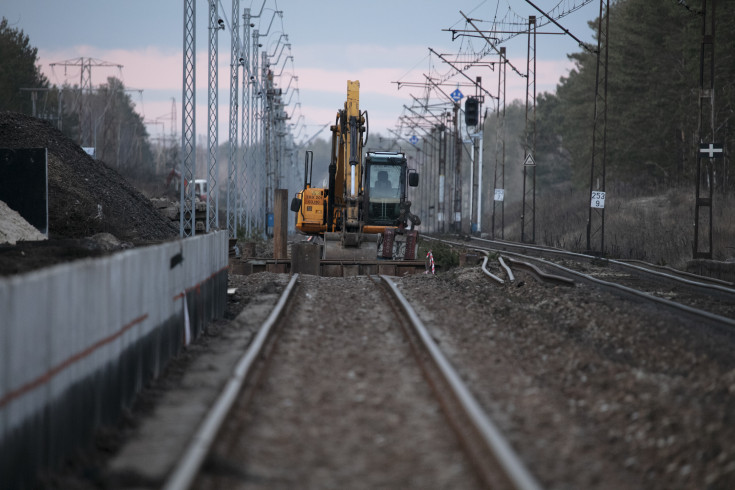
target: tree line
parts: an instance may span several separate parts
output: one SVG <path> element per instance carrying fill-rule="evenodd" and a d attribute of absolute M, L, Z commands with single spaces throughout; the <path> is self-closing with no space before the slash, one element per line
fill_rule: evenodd
<path fill-rule="evenodd" d="M 149 141 L 149 136 L 142 117 L 135 111 L 135 105 L 123 82 L 114 77 L 109 77 L 106 83 L 84 93 L 79 85 L 52 86 L 38 63 L 38 49 L 31 45 L 29 37 L 20 30 L 9 25 L 7 18 L 0 21 L 0 85 L 0 110 L 18 112 L 46 119 L 66 136 L 85 147 L 95 148 L 95 157 L 130 178 L 146 178 L 156 172 L 155 157 Z"/>
<path fill-rule="evenodd" d="M 607 177 L 617 182 L 637 186 L 686 185 L 694 181 L 699 143 L 699 104 L 700 58 L 704 17 L 699 10 L 702 2 L 670 0 L 612 0 L 609 13 L 609 46 L 607 108 Z M 571 180 L 580 189 L 589 183 L 591 160 L 595 80 L 597 61 L 595 54 L 582 50 L 568 56 L 574 64 L 568 75 L 560 79 L 555 92 L 537 95 L 537 123 L 536 158 L 539 178 L 548 184 Z M 732 120 L 735 110 L 735 31 L 732 27 L 735 16 L 735 2 L 718 1 L 716 8 L 714 71 L 715 97 L 715 141 L 724 144 L 725 158 L 717 161 L 714 170 L 715 187 L 719 190 L 730 189 L 732 183 L 728 168 L 731 143 L 735 129 Z M 524 107 L 510 107 L 505 119 L 524 117 Z M 485 130 L 494 132 L 494 118 L 489 117 Z M 523 139 L 522 130 L 514 133 L 519 142 Z M 591 29 L 597 30 L 597 21 L 589 23 Z"/>

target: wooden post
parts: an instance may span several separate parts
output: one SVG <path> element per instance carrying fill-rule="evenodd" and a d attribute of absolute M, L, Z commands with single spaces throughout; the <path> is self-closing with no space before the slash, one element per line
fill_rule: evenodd
<path fill-rule="evenodd" d="M 274 192 L 274 259 L 288 259 L 287 255 L 288 211 L 288 189 L 276 189 Z"/>

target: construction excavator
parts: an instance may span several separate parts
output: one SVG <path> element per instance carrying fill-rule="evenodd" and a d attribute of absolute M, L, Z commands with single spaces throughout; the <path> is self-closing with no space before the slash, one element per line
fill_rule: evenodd
<path fill-rule="evenodd" d="M 311 187 L 313 152 L 305 152 L 304 189 L 291 201 L 291 210 L 297 214 L 296 228 L 306 234 L 318 236 L 323 242 L 322 259 L 387 260 L 415 260 L 418 232 L 415 227 L 421 224 L 420 218 L 410 212 L 411 203 L 407 198 L 407 186 L 418 187 L 419 174 L 413 170 L 408 169 L 406 155 L 400 152 L 369 151 L 363 156 L 369 133 L 367 111 L 361 112 L 359 106 L 359 81 L 347 81 L 347 98 L 343 109 L 338 111 L 332 130 L 331 161 L 329 167 L 327 188 Z"/>

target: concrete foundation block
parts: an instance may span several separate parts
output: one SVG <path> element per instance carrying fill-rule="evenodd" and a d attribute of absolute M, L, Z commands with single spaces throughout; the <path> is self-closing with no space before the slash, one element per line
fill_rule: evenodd
<path fill-rule="evenodd" d="M 295 273 L 315 275 L 318 276 L 320 271 L 321 245 L 306 242 L 292 244 L 291 249 L 291 272 Z"/>
<path fill-rule="evenodd" d="M 348 265 L 343 265 L 343 277 L 351 277 L 356 276 L 360 274 L 360 266 L 357 264 L 352 264 Z"/>
<path fill-rule="evenodd" d="M 382 265 L 382 264 L 378 266 L 379 272 L 380 275 L 395 276 L 396 274 L 396 266 L 394 265 Z"/>
<path fill-rule="evenodd" d="M 322 265 L 322 276 L 327 277 L 342 277 L 342 265 Z"/>

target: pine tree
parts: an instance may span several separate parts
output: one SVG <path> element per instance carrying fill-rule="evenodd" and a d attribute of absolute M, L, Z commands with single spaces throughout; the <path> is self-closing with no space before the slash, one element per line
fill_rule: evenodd
<path fill-rule="evenodd" d="M 20 88 L 48 88 L 47 78 L 42 74 L 38 65 L 37 48 L 30 45 L 28 36 L 24 35 L 23 31 L 10 27 L 6 18 L 3 17 L 0 23 L 0 79 L 0 110 L 30 113 L 32 105 L 30 95 L 21 91 Z"/>
<path fill-rule="evenodd" d="M 687 182 L 692 178 L 697 148 L 699 70 L 703 20 L 696 10 L 683 8 L 677 1 L 617 0 L 610 7 L 607 127 L 607 177 L 613 181 L 651 185 L 661 183 L 671 184 Z M 584 51 L 570 55 L 575 64 L 568 76 L 561 79 L 555 95 L 540 97 L 538 103 L 538 132 L 542 142 L 559 141 L 571 159 L 575 184 L 583 187 L 589 175 L 595 81 L 596 55 Z M 728 145 L 735 135 L 735 128 L 731 121 L 735 112 L 735 54 L 735 31 L 731 27 L 735 12 L 735 2 L 717 2 L 715 48 L 715 116 L 716 138 L 725 144 L 726 158 L 730 152 Z M 727 157 L 721 165 L 719 183 L 728 182 Z M 547 144 L 541 151 L 559 151 Z M 597 22 L 590 22 L 590 27 L 596 30 Z"/>

